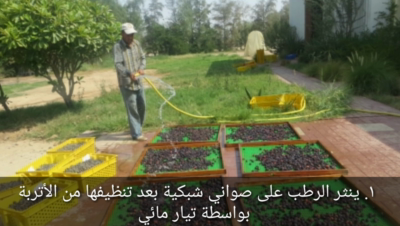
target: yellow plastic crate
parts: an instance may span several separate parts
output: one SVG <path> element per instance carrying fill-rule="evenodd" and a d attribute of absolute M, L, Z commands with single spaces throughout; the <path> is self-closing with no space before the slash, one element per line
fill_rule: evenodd
<path fill-rule="evenodd" d="M 96 152 L 95 145 L 95 139 L 94 137 L 91 137 L 87 138 L 76 138 L 70 139 L 55 147 L 46 152 L 50 154 L 57 153 L 66 153 L 71 154 L 78 158 L 85 156 L 87 154 L 95 153 Z M 80 148 L 70 151 L 58 151 L 60 150 L 66 146 L 72 144 L 76 144 L 79 143 L 85 143 Z"/>
<path fill-rule="evenodd" d="M 74 181 L 63 180 L 52 178 L 48 178 L 40 182 L 46 184 L 46 186 L 53 185 L 57 185 L 57 195 L 56 197 L 50 197 L 32 206 L 26 210 L 22 211 L 17 211 L 13 209 L 9 208 L 10 204 L 15 203 L 26 197 L 22 197 L 18 194 L 15 194 L 5 199 L 0 202 L 0 214 L 3 225 L 12 226 L 43 226 L 78 204 L 79 199 L 75 198 L 68 202 L 64 202 L 63 199 L 64 191 L 75 192 L 78 188 L 78 184 Z M 40 183 L 37 183 L 25 188 L 27 190 L 33 191 Z M 53 191 L 53 196 L 54 196 L 54 189 Z"/>
<path fill-rule="evenodd" d="M 30 177 L 33 182 L 36 182 L 41 179 L 40 177 L 44 178 L 47 177 L 52 177 L 52 173 L 58 169 L 60 167 L 70 162 L 74 159 L 74 156 L 70 154 L 66 153 L 65 154 L 61 153 L 59 154 L 47 154 L 41 157 L 30 164 L 22 168 L 21 170 L 17 171 L 17 174 L 21 175 L 21 174 L 27 177 Z M 48 170 L 44 171 L 37 171 L 37 169 L 43 165 L 45 164 L 56 164 L 54 167 Z M 29 170 L 31 167 L 36 170 L 35 171 L 30 172 Z"/>
<path fill-rule="evenodd" d="M 22 180 L 23 184 L 6 190 L 0 191 L 0 199 L 2 199 L 8 197 L 12 195 L 20 192 L 21 190 L 20 186 L 27 186 L 33 183 L 29 178 L 24 176 L 25 175 L 17 175 L 19 174 L 5 178 L 1 178 L 0 180 L 0 184 L 7 183 L 15 181 Z"/>
<path fill-rule="evenodd" d="M 296 110 L 304 109 L 305 107 L 306 101 L 305 103 L 305 98 L 303 94 L 284 94 L 283 97 L 283 103 L 281 106 L 281 107 L 285 107 L 285 105 L 293 106 Z"/>
<path fill-rule="evenodd" d="M 276 62 L 278 60 L 278 56 L 276 55 L 266 55 L 265 57 L 265 61 L 271 63 Z"/>
<path fill-rule="evenodd" d="M 296 110 L 300 110 L 304 108 L 305 104 L 305 99 L 303 94 L 280 94 L 282 95 L 261 96 L 254 97 L 250 100 L 250 104 L 252 108 L 261 108 L 265 109 L 272 108 L 282 108 L 286 106 L 293 106 Z"/>
<path fill-rule="evenodd" d="M 104 182 L 109 178 L 115 176 L 117 172 L 117 155 L 107 154 L 89 154 L 90 158 L 97 160 L 103 160 L 102 163 L 84 172 L 79 174 L 75 173 L 65 173 L 65 170 L 70 167 L 78 164 L 83 162 L 83 158 L 77 159 L 63 166 L 58 168 L 53 174 L 54 177 L 61 178 L 72 179 L 77 181 L 79 186 L 79 190 L 84 193 L 87 193 L 87 189 L 86 185 L 89 185 L 89 190 L 93 189 L 97 186 Z"/>

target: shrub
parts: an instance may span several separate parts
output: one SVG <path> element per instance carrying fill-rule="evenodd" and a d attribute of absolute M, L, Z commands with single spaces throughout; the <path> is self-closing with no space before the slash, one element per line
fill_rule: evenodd
<path fill-rule="evenodd" d="M 354 51 L 371 50 L 371 34 L 367 33 L 364 33 L 347 37 L 348 36 L 339 33 L 327 35 L 323 37 L 313 39 L 305 45 L 304 50 L 299 60 L 300 62 L 307 63 L 314 61 L 328 61 L 329 56 L 333 60 L 339 60 L 343 61 Z"/>
<path fill-rule="evenodd" d="M 351 65 L 351 68 L 346 75 L 345 79 L 346 83 L 352 90 L 355 94 L 388 94 L 397 95 L 399 92 L 399 85 L 398 80 L 395 69 L 390 65 L 386 62 L 379 59 L 377 54 L 372 54 L 368 57 L 360 56 L 358 52 L 354 52 L 348 59 Z"/>
<path fill-rule="evenodd" d="M 327 62 L 322 64 L 322 67 L 320 71 L 319 72 L 318 78 L 322 80 L 322 81 L 329 82 L 339 81 L 342 80 L 343 76 L 346 72 L 348 70 L 350 70 L 347 65 L 339 61 L 329 61 Z"/>
<path fill-rule="evenodd" d="M 276 50 L 275 53 L 283 57 L 289 54 L 299 54 L 303 51 L 304 45 L 304 41 L 299 38 L 295 28 L 289 25 L 288 21 L 284 20 L 280 20 L 273 23 L 269 26 L 265 36 L 265 41 L 268 46 Z"/>
<path fill-rule="evenodd" d="M 315 63 L 311 63 L 304 67 L 301 71 L 302 72 L 307 75 L 312 77 L 317 78 L 319 77 L 320 71 L 322 67 L 323 62 L 313 62 Z"/>
<path fill-rule="evenodd" d="M 399 40 L 400 32 L 400 25 L 399 20 L 396 16 L 396 12 L 398 11 L 398 7 L 394 1 L 388 1 L 386 10 L 379 12 L 376 18 L 377 24 L 373 32 L 366 31 L 357 34 L 357 33 L 340 32 L 332 28 L 332 26 L 343 26 L 335 19 L 330 17 L 331 10 L 328 6 L 325 19 L 316 23 L 316 32 L 318 36 L 314 38 L 305 45 L 304 50 L 299 57 L 299 62 L 308 63 L 315 61 L 327 61 L 327 56 L 330 54 L 333 60 L 346 61 L 347 57 L 351 55 L 354 51 L 363 52 L 377 52 L 381 58 L 391 62 L 396 69 L 400 71 L 400 44 Z M 340 3 L 337 1 L 328 1 L 334 5 Z M 350 7 L 346 13 L 351 12 L 355 9 Z M 356 21 L 347 21 L 351 23 Z"/>
<path fill-rule="evenodd" d="M 329 55 L 328 57 L 329 61 L 325 62 L 319 61 L 307 64 L 304 66 L 305 65 L 301 63 L 300 62 L 301 68 L 300 65 L 298 70 L 307 75 L 313 77 L 317 78 L 323 81 L 328 82 L 341 81 L 346 71 L 350 70 L 349 66 L 346 64 L 340 61 L 336 61 L 330 60 Z"/>
<path fill-rule="evenodd" d="M 331 110 L 324 115 L 327 117 L 329 117 L 343 114 L 348 108 L 351 103 L 351 92 L 347 87 L 343 86 L 337 87 L 332 84 L 324 86 L 324 89 L 318 90 L 313 91 L 306 94 L 307 105 L 307 109 L 314 111 L 319 111 L 327 109 Z"/>
<path fill-rule="evenodd" d="M 399 5 L 394 1 L 389 1 L 385 4 L 387 5 L 386 10 L 378 13 L 376 20 L 377 22 L 376 29 L 374 32 L 374 45 L 376 50 L 379 51 L 380 56 L 383 56 L 390 60 L 397 69 L 400 70 L 400 54 L 399 56 L 400 48 L 400 44 L 399 40 L 400 34 L 400 18 L 396 15 L 399 10 Z"/>

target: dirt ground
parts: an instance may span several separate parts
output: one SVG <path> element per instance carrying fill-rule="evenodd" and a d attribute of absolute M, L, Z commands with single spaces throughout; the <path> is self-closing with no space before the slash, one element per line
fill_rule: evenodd
<path fill-rule="evenodd" d="M 19 170 L 24 166 L 27 165 L 45 154 L 47 150 L 51 149 L 55 144 L 54 142 L 44 141 L 34 141 L 28 140 L 8 141 L 0 140 L 0 155 L 2 159 L 0 166 L 0 177 L 10 176 Z"/>
<path fill-rule="evenodd" d="M 92 99 L 99 96 L 101 93 L 102 89 L 109 91 L 118 88 L 117 76 L 115 70 L 111 69 L 104 69 L 106 70 L 101 70 L 86 72 L 80 72 L 76 74 L 84 78 L 82 83 L 76 85 L 73 97 L 74 100 L 85 99 Z M 50 85 L 43 86 L 23 92 L 21 96 L 13 97 L 9 99 L 10 103 L 9 105 L 10 109 L 14 109 L 35 106 L 39 106 L 54 102 L 61 102 L 63 101 L 60 95 L 52 91 L 52 86 Z M 30 77 L 18 78 L 6 78 L 1 80 L 1 84 L 31 83 L 41 81 L 48 81 L 44 78 L 40 78 L 29 76 Z M 155 70 L 145 70 L 146 75 L 151 75 L 160 78 L 164 76 L 157 74 Z M 68 81 L 64 80 L 65 84 Z"/>
<path fill-rule="evenodd" d="M 2 163 L 0 167 L 0 176 L 7 176 L 12 174 L 22 166 L 26 165 L 42 156 L 47 150 L 56 145 L 56 143 L 44 140 L 22 140 L 21 137 L 28 129 L 21 129 L 21 130 L 10 132 L 0 132 L 0 156 L 7 161 Z M 111 69 L 105 69 L 107 70 L 102 70 L 87 72 L 81 72 L 77 74 L 84 77 L 82 84 L 76 86 L 75 94 L 73 98 L 76 100 L 81 99 L 92 99 L 101 95 L 102 87 L 107 91 L 118 88 L 117 76 L 115 70 Z M 51 92 L 52 86 L 50 85 L 45 86 L 33 89 L 23 92 L 23 95 L 16 97 L 11 97 L 9 105 L 10 109 L 14 109 L 26 107 L 44 105 L 53 102 L 63 102 L 62 98 L 56 93 Z M 45 81 L 47 79 L 30 76 L 29 77 L 17 78 L 8 78 L 0 80 L 2 84 L 31 83 L 41 81 Z M 160 78 L 168 74 L 159 74 L 154 70 L 145 70 L 146 75 L 149 75 Z M 148 83 L 144 83 L 145 87 L 149 87 Z"/>
<path fill-rule="evenodd" d="M 12 132 L 0 132 L 0 156 L 5 160 L 0 167 L 1 176 L 6 176 L 11 174 L 25 165 L 42 156 L 48 150 L 57 143 L 44 140 L 22 140 L 21 137 L 28 129 L 21 130 Z M 114 69 L 99 70 L 77 73 L 77 76 L 83 76 L 83 83 L 76 86 L 73 98 L 76 100 L 81 99 L 92 99 L 101 95 L 102 88 L 108 91 L 118 88 L 117 76 Z M 9 105 L 10 109 L 44 105 L 53 102 L 62 102 L 62 98 L 56 93 L 51 93 L 52 85 L 45 86 L 33 89 L 23 92 L 21 96 L 9 98 L 10 103 Z M 12 78 L 6 78 L 0 79 L 1 84 L 32 83 L 42 81 L 48 81 L 44 78 L 31 76 L 26 77 Z M 155 70 L 145 70 L 145 74 L 161 78 L 169 74 L 160 74 Z M 233 52 L 226 52 L 225 55 L 235 55 L 243 56 L 243 51 L 237 51 Z M 178 58 L 196 56 L 192 54 L 181 56 L 174 56 Z M 146 83 L 144 83 L 147 89 L 150 86 Z M 222 53 L 213 53 L 213 55 L 218 55 Z M 251 60 L 248 58 L 244 57 L 244 59 Z M 0 107 L 0 111 L 4 110 Z"/>

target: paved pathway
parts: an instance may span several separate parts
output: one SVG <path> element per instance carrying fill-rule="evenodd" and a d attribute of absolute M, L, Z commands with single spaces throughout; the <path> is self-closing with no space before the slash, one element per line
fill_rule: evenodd
<path fill-rule="evenodd" d="M 347 120 L 355 124 L 382 142 L 400 152 L 400 117 L 389 116 L 357 112 L 346 115 Z M 339 87 L 341 84 L 324 84 L 319 80 L 287 68 L 280 66 L 277 64 L 272 64 L 271 66 L 272 72 L 287 82 L 296 84 L 305 88 L 311 91 L 324 89 L 328 86 Z M 400 114 L 400 111 L 391 107 L 364 97 L 358 96 L 354 96 L 351 105 L 352 108 L 373 111 L 387 112 L 391 113 Z"/>
<path fill-rule="evenodd" d="M 317 79 L 306 75 L 295 70 L 289 69 L 285 67 L 280 66 L 277 64 L 271 64 L 271 68 L 274 74 L 278 75 L 282 79 L 286 81 L 287 83 L 291 83 L 296 84 L 307 89 L 311 91 L 327 89 L 325 88 L 329 87 L 339 87 L 343 85 L 340 83 L 324 83 Z M 400 114 L 400 111 L 391 107 L 387 106 L 383 104 L 364 97 L 358 96 L 354 96 L 351 106 L 353 108 L 369 110 L 374 111 L 380 111 L 393 113 Z M 350 116 L 377 116 L 371 114 L 361 113 L 357 113 Z"/>
<path fill-rule="evenodd" d="M 309 140 L 319 140 L 334 150 L 334 156 L 338 158 L 345 166 L 349 171 L 349 177 L 370 177 L 370 179 L 365 179 L 359 180 L 359 187 L 368 193 L 369 186 L 373 186 L 380 196 L 379 201 L 383 208 L 395 215 L 399 221 L 400 209 L 400 117 L 373 114 L 357 113 L 348 114 L 344 119 L 323 120 L 310 123 L 295 123 L 297 129 L 303 134 L 302 139 Z M 342 84 L 324 84 L 320 81 L 316 79 L 290 69 L 274 64 L 270 67 L 277 76 L 290 83 L 294 83 L 311 91 L 323 89 L 330 85 L 338 87 Z M 351 105 L 352 108 L 374 111 L 379 111 L 400 114 L 400 111 L 391 107 L 364 97 L 357 96 L 353 98 Z"/>
<path fill-rule="evenodd" d="M 363 129 L 346 119 L 334 119 L 332 120 L 323 120 L 310 123 L 297 123 L 294 125 L 304 133 L 301 139 L 308 140 L 320 140 L 322 144 L 333 150 L 333 154 L 349 171 L 349 177 L 360 177 L 360 179 L 353 178 L 353 182 L 358 181 L 358 188 L 367 194 L 370 194 L 369 187 L 372 186 L 375 192 L 379 204 L 387 211 L 395 215 L 400 223 L 400 216 L 397 215 L 400 213 L 400 169 L 399 165 L 400 159 L 400 152 L 380 141 L 381 137 L 375 139 L 374 134 L 369 134 Z M 361 178 L 361 177 L 368 177 L 370 178 Z"/>

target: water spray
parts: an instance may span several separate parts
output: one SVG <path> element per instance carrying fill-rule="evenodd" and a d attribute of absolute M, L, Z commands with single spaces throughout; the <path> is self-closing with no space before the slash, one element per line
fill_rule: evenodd
<path fill-rule="evenodd" d="M 141 75 L 138 73 L 136 73 L 135 76 L 137 79 L 142 78 L 143 78 L 147 81 L 149 81 L 149 79 L 153 79 L 157 81 L 161 86 L 166 88 L 169 92 L 170 96 L 160 105 L 159 112 L 159 118 L 161 122 L 161 132 L 165 127 L 165 125 L 163 120 L 162 113 L 163 108 L 167 102 L 169 102 L 176 94 L 176 92 L 174 88 L 170 85 L 166 83 L 162 80 L 161 79 L 154 76 L 146 75 Z M 170 141 L 171 139 L 170 143 L 172 147 L 173 147 L 175 151 L 175 156 L 174 154 L 173 159 L 175 159 L 177 155 L 177 149 L 174 144 L 171 138 Z M 167 134 L 167 139 L 169 139 L 168 135 Z M 162 169 L 165 166 L 161 166 Z"/>

